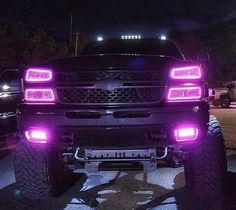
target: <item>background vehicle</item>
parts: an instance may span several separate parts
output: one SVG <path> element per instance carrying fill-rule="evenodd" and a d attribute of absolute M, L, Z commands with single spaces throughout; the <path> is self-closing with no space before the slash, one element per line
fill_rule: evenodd
<path fill-rule="evenodd" d="M 187 188 L 194 194 L 216 194 L 221 193 L 223 180 L 226 169 L 226 162 L 223 138 L 219 124 L 214 117 L 209 117 L 209 106 L 207 102 L 207 88 L 204 76 L 204 70 L 199 63 L 185 60 L 174 43 L 168 40 L 142 39 L 132 36 L 136 39 L 110 40 L 91 43 L 83 52 L 81 56 L 69 58 L 54 60 L 46 64 L 32 67 L 25 71 L 25 95 L 24 102 L 20 105 L 17 118 L 21 139 L 16 152 L 15 167 L 16 181 L 23 196 L 34 198 L 48 198 L 59 195 L 65 191 L 74 181 L 73 173 L 78 173 L 82 177 L 84 172 L 95 172 L 103 170 L 142 170 L 146 172 L 152 172 L 157 168 L 159 161 L 171 156 L 176 158 L 184 163 L 186 182 Z"/>
<path fill-rule="evenodd" d="M 22 93 L 21 88 L 21 78 L 20 73 L 18 69 L 7 69 L 0 73 L 0 129 L 5 131 L 10 127 L 6 125 L 11 125 L 10 128 L 14 130 L 16 130 L 16 112 L 17 106 L 21 101 L 22 96 L 21 93 Z"/>
<path fill-rule="evenodd" d="M 233 81 L 226 83 L 225 87 L 221 88 L 214 88 L 212 91 L 212 102 L 214 106 L 221 106 L 223 108 L 228 108 L 230 106 L 231 102 L 235 102 L 236 100 L 236 81 Z"/>

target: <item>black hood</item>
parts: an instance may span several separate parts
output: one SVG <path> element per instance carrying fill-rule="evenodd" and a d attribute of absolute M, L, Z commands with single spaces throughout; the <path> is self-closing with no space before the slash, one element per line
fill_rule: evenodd
<path fill-rule="evenodd" d="M 148 55 L 94 55 L 92 56 L 84 56 L 72 57 L 61 59 L 52 60 L 52 61 L 45 65 L 40 66 L 43 67 L 49 67 L 57 71 L 71 71 L 92 70 L 133 70 L 131 69 L 138 70 L 156 70 L 160 69 L 167 68 L 173 65 L 182 63 L 184 62 L 173 57 L 158 56 Z"/>

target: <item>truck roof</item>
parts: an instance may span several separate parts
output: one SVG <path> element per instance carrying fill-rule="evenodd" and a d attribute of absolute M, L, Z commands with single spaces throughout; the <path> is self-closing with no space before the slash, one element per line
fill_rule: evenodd
<path fill-rule="evenodd" d="M 162 40 L 155 38 L 148 38 L 150 39 L 144 38 L 146 39 L 130 39 L 126 40 L 122 39 L 112 39 L 101 41 L 92 42 L 82 51 L 81 55 L 87 55 L 108 54 L 131 54 L 152 55 L 157 55 L 170 56 L 175 57 L 179 59 L 184 59 L 184 58 L 181 52 L 178 47 L 173 41 L 167 40 Z"/>

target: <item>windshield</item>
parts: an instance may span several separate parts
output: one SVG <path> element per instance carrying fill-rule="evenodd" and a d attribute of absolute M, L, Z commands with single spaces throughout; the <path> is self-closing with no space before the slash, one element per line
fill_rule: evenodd
<path fill-rule="evenodd" d="M 183 58 L 179 50 L 173 42 L 165 40 L 166 41 L 155 39 L 145 39 L 141 40 L 111 40 L 96 42 L 92 42 L 83 50 L 81 54 L 84 55 L 105 54 L 136 54 L 151 55 L 155 55 L 172 56 L 177 58 L 184 59 Z"/>

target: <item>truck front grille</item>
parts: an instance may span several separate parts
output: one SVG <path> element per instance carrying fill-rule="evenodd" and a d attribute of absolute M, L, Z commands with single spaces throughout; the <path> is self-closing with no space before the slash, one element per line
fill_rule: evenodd
<path fill-rule="evenodd" d="M 165 80 L 166 75 L 165 75 L 160 71 L 146 70 L 148 71 L 140 70 L 90 70 L 86 71 L 62 72 L 57 72 L 55 75 L 57 86 L 57 97 L 60 103 L 64 104 L 93 105 L 104 105 L 127 104 L 138 104 L 157 103 L 161 101 L 164 94 Z"/>
<path fill-rule="evenodd" d="M 59 72 L 56 74 L 56 78 L 57 82 L 60 86 L 64 86 L 71 85 L 83 82 L 88 82 L 109 81 L 123 81 L 127 82 L 134 81 L 158 81 L 162 80 L 161 76 L 163 76 L 157 71 L 109 71 L 106 70 L 102 71 L 94 71 L 74 72 Z"/>
<path fill-rule="evenodd" d="M 118 88 L 111 90 L 107 90 L 96 88 L 89 88 L 69 87 L 65 87 L 57 88 L 57 96 L 59 101 L 63 104 L 94 104 L 92 105 L 99 104 L 101 105 L 104 104 L 133 104 L 154 103 L 159 102 L 162 98 L 164 90 L 164 87 L 158 87 L 146 87 Z"/>

